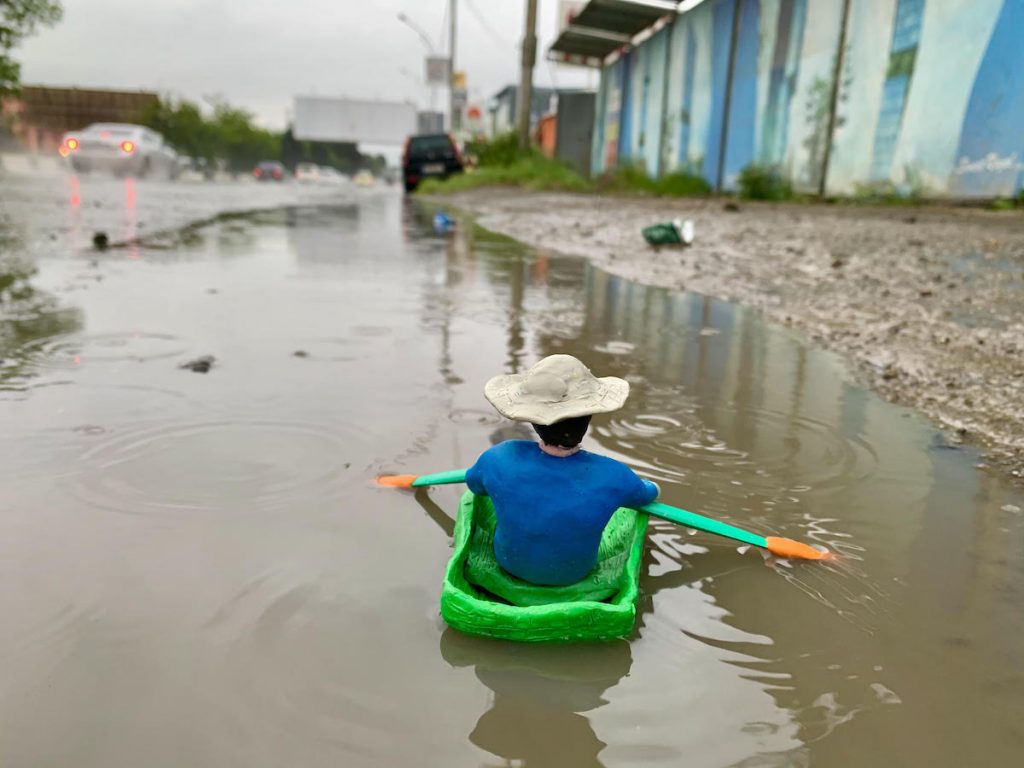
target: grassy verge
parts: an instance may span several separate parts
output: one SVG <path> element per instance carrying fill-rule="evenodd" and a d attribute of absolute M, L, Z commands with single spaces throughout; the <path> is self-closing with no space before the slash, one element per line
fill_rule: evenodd
<path fill-rule="evenodd" d="M 531 154 L 519 158 L 506 165 L 483 165 L 471 171 L 451 177 L 443 181 L 432 179 L 425 180 L 417 190 L 425 194 L 441 194 L 458 192 L 483 187 L 503 186 L 538 191 L 563 191 L 633 195 L 647 195 L 667 197 L 685 197 L 710 195 L 710 186 L 702 178 L 682 173 L 673 173 L 653 180 L 641 170 L 633 168 L 621 168 L 612 173 L 593 179 L 584 177 L 568 166 L 539 154 Z"/>
<path fill-rule="evenodd" d="M 536 154 L 520 157 L 506 165 L 481 166 L 471 171 L 453 176 L 445 180 L 427 179 L 417 189 L 424 194 L 453 193 L 486 186 L 506 186 L 538 191 L 591 191 L 592 183 L 565 165 Z"/>

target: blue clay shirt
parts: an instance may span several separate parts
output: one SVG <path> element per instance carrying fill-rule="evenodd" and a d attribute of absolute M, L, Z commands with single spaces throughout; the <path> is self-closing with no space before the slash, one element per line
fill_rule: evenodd
<path fill-rule="evenodd" d="M 615 460 L 584 451 L 563 458 L 546 454 L 532 441 L 514 440 L 501 443 L 487 450 L 467 472 L 465 481 L 472 492 L 490 496 L 496 512 L 497 525 L 494 543 L 496 559 L 506 571 L 524 580 L 540 585 L 564 585 L 579 581 L 594 567 L 603 530 L 617 508 L 642 506 L 653 501 L 658 495 L 657 485 L 639 477 L 625 465 Z"/>

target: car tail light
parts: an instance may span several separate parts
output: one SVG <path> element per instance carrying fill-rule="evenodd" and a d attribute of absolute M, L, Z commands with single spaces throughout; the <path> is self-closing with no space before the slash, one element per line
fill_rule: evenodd
<path fill-rule="evenodd" d="M 121 141 L 120 147 L 124 153 L 130 154 L 135 151 L 136 147 L 135 143 L 129 140 Z"/>
<path fill-rule="evenodd" d="M 262 175 L 262 170 L 256 167 L 253 171 L 253 176 L 256 178 L 260 178 Z"/>
<path fill-rule="evenodd" d="M 66 145 L 62 144 L 58 149 L 58 153 L 59 153 L 61 157 L 66 157 L 70 154 L 70 150 Z"/>
<path fill-rule="evenodd" d="M 73 137 L 69 137 L 66 142 L 66 148 L 72 151 L 79 149 L 79 143 L 78 139 Z"/>
<path fill-rule="evenodd" d="M 279 179 L 283 176 L 280 170 L 276 169 L 273 172 L 273 174 L 274 178 Z"/>

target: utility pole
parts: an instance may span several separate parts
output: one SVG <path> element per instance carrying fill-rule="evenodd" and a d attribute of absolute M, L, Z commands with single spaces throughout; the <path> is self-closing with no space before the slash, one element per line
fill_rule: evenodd
<path fill-rule="evenodd" d="M 529 135 L 532 100 L 532 73 L 536 58 L 536 28 L 537 0 L 526 0 L 526 17 L 522 49 L 522 60 L 521 79 L 518 97 L 517 130 L 520 149 L 525 151 L 529 146 Z"/>
<path fill-rule="evenodd" d="M 729 124 L 731 117 L 731 100 L 734 77 L 736 52 L 740 28 L 740 20 L 742 9 L 742 3 L 737 2 L 734 6 L 729 51 L 721 128 L 719 154 L 717 164 L 715 191 L 722 192 L 725 181 L 725 161 L 728 148 Z"/>
<path fill-rule="evenodd" d="M 833 78 L 825 140 L 818 192 L 819 197 L 824 198 L 827 190 L 827 178 L 836 123 L 836 119 L 839 95 L 842 85 L 842 77 L 849 18 L 850 6 L 850 0 L 844 0 L 840 25 L 839 37 L 834 64 Z"/>
<path fill-rule="evenodd" d="M 456 17 L 457 9 L 456 0 L 449 0 L 449 43 L 450 47 L 449 66 L 449 128 L 453 133 L 456 129 L 456 107 L 455 84 L 456 44 Z"/>

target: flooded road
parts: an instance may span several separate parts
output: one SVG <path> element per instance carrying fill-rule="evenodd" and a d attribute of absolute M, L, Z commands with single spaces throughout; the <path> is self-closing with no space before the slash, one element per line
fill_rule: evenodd
<path fill-rule="evenodd" d="M 0 765 L 348 766 L 462 765 L 595 766 L 947 766 L 1016 764 L 1024 748 L 1024 498 L 919 419 L 859 388 L 841 361 L 733 304 L 631 283 L 574 260 L 532 250 L 465 224 L 454 235 L 434 235 L 430 215 L 388 189 L 308 199 L 244 217 L 196 216 L 209 224 L 97 254 L 70 247 L 35 250 L 39 270 L 0 318 L 0 617 Z M 451 486 L 411 495 L 374 487 L 378 472 L 429 472 L 468 466 L 491 442 L 522 435 L 482 398 L 484 381 L 559 351 L 578 355 L 598 374 L 628 378 L 633 392 L 623 411 L 597 418 L 585 447 L 620 458 L 662 485 L 664 501 L 753 530 L 823 544 L 843 556 L 836 564 L 779 564 L 727 541 L 652 522 L 637 631 L 629 641 L 584 647 L 530 647 L 465 637 L 442 625 L 437 604 L 459 489 Z M 203 354 L 216 358 L 206 375 L 178 367 Z"/>

